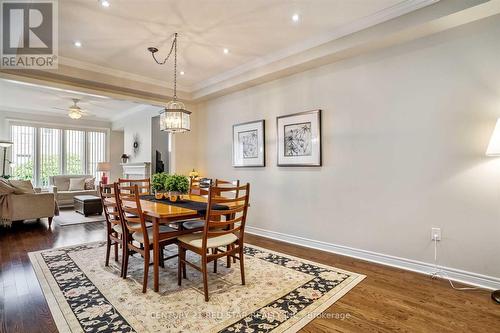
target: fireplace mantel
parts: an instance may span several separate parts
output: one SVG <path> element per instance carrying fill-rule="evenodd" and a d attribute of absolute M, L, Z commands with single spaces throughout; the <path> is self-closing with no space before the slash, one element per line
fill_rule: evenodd
<path fill-rule="evenodd" d="M 141 179 L 150 178 L 151 172 L 151 163 L 149 162 L 139 162 L 137 163 L 122 163 L 121 165 L 123 169 L 123 177 L 127 179 Z"/>

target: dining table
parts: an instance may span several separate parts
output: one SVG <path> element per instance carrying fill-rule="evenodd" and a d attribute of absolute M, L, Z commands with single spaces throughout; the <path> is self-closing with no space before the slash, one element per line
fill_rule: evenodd
<path fill-rule="evenodd" d="M 155 292 L 159 291 L 160 246 L 162 240 L 167 239 L 185 234 L 192 233 L 192 230 L 183 230 L 180 225 L 176 231 L 160 234 L 160 225 L 165 224 L 171 224 L 176 222 L 194 218 L 204 217 L 198 210 L 186 208 L 181 206 L 182 202 L 193 202 L 207 203 L 209 197 L 197 195 L 183 195 L 181 203 L 177 202 L 170 202 L 167 200 L 154 200 L 142 198 L 140 200 L 141 209 L 147 220 L 152 223 L 153 239 L 153 269 L 154 279 L 153 288 Z M 136 208 L 134 202 L 128 201 L 124 204 L 130 208 Z"/>

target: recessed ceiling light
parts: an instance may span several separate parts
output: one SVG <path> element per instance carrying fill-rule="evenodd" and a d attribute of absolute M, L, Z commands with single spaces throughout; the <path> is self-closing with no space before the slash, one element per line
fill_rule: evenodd
<path fill-rule="evenodd" d="M 106 0 L 101 0 L 101 5 L 104 7 L 110 7 L 110 2 Z"/>
<path fill-rule="evenodd" d="M 293 22 L 299 22 L 300 18 L 299 14 L 295 13 L 297 14 L 293 14 L 292 19 Z"/>
<path fill-rule="evenodd" d="M 226 48 L 224 48 L 223 51 L 224 54 L 228 54 L 229 52 L 230 51 Z"/>
<path fill-rule="evenodd" d="M 180 71 L 180 75 L 184 75 L 186 73 L 184 71 Z"/>
<path fill-rule="evenodd" d="M 75 41 L 74 44 L 75 47 L 80 48 L 82 45 L 83 44 L 79 41 Z"/>

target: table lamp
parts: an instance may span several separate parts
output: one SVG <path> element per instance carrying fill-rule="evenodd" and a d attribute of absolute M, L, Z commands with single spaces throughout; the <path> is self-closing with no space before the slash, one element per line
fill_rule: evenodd
<path fill-rule="evenodd" d="M 491 136 L 486 153 L 487 156 L 497 157 L 500 156 L 500 118 L 498 118 L 496 123 L 495 128 Z M 500 304 L 500 290 L 496 290 L 491 293 L 491 297 L 496 303 Z"/>
<path fill-rule="evenodd" d="M 193 170 L 189 173 L 189 177 L 192 179 L 194 179 L 198 178 L 199 174 L 193 167 Z"/>
<path fill-rule="evenodd" d="M 3 148 L 3 158 L 2 167 L 3 165 L 2 172 L 2 178 L 6 178 L 6 166 L 7 162 L 12 163 L 8 160 L 7 159 L 7 149 L 14 144 L 10 141 L 0 141 L 0 147 Z"/>
<path fill-rule="evenodd" d="M 111 171 L 111 163 L 107 162 L 99 162 L 98 164 L 97 162 L 97 167 L 96 171 L 102 172 L 101 183 L 103 184 L 107 184 L 108 182 L 108 178 L 106 174 L 106 172 Z"/>

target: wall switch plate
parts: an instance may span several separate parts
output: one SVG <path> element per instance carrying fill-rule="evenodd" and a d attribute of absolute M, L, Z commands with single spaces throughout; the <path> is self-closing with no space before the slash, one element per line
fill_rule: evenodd
<path fill-rule="evenodd" d="M 441 239 L 441 229 L 439 228 L 431 228 L 431 240 L 433 241 L 435 240 L 440 241 Z"/>

